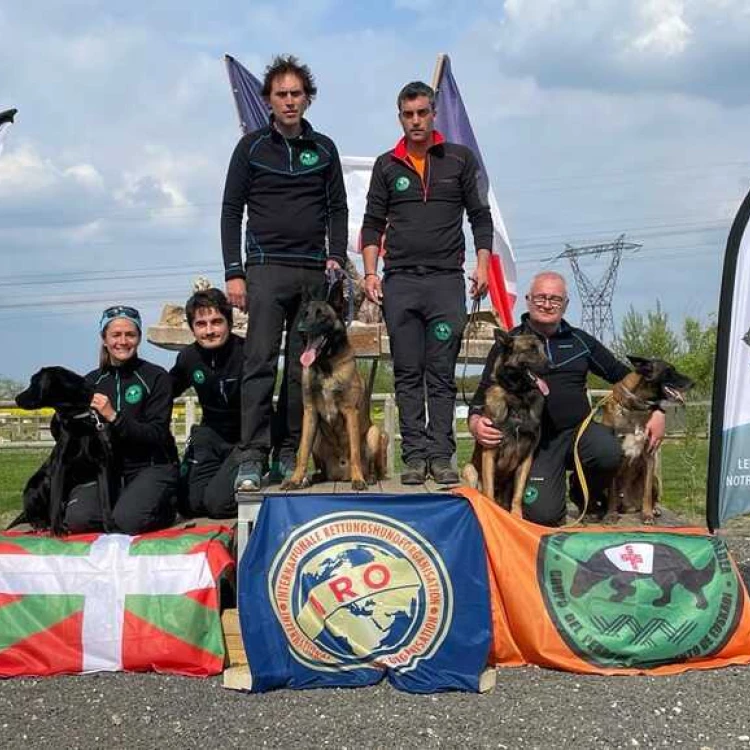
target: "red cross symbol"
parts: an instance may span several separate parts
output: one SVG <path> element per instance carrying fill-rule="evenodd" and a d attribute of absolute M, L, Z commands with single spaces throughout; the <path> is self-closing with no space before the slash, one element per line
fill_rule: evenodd
<path fill-rule="evenodd" d="M 625 553 L 620 556 L 623 561 L 630 564 L 634 571 L 638 572 L 639 570 L 638 566 L 643 562 L 643 557 L 635 552 L 632 545 L 625 545 Z"/>

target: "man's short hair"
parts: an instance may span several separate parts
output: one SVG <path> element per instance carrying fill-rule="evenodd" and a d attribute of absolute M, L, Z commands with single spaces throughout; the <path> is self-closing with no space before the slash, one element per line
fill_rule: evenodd
<path fill-rule="evenodd" d="M 304 92 L 310 102 L 313 100 L 317 93 L 317 89 L 314 78 L 309 67 L 305 64 L 302 64 L 294 55 L 279 55 L 274 58 L 270 65 L 268 65 L 265 71 L 261 95 L 266 98 L 270 98 L 273 81 L 276 77 L 291 74 L 297 76 L 302 83 Z"/>
<path fill-rule="evenodd" d="M 223 291 L 217 288 L 209 288 L 209 289 L 195 292 L 188 300 L 185 307 L 187 322 L 192 331 L 197 309 L 216 309 L 226 320 L 231 330 L 233 318 L 232 308 L 226 296 Z"/>
<path fill-rule="evenodd" d="M 529 286 L 529 292 L 532 289 L 537 281 L 543 279 L 554 279 L 561 282 L 565 288 L 567 299 L 567 281 L 563 275 L 554 271 L 543 271 L 536 274 L 532 279 Z"/>
<path fill-rule="evenodd" d="M 433 110 L 435 109 L 435 93 L 432 87 L 421 81 L 413 81 L 404 86 L 399 93 L 397 99 L 397 108 L 400 113 L 403 101 L 409 101 L 421 96 L 427 97 Z"/>

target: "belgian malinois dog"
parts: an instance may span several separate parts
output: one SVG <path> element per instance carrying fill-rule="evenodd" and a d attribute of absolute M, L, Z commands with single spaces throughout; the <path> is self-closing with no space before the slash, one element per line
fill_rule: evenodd
<path fill-rule="evenodd" d="M 539 375 L 546 367 L 548 362 L 541 341 L 532 334 L 511 335 L 504 331 L 498 331 L 495 338 L 501 349 L 493 365 L 492 377 L 493 383 L 486 391 L 483 414 L 491 419 L 495 427 L 504 433 L 500 446 L 489 448 L 476 443 L 471 462 L 464 467 L 463 478 L 470 486 L 477 487 L 480 479 L 482 492 L 517 515 L 522 516 L 522 499 L 532 462 L 533 454 L 539 442 L 544 398 L 549 392 L 546 384 Z"/>
<path fill-rule="evenodd" d="M 386 477 L 387 436 L 370 420 L 370 398 L 357 367 L 353 351 L 348 341 L 344 315 L 343 284 L 339 281 L 329 288 L 327 301 L 311 300 L 305 306 L 298 328 L 303 338 L 304 349 L 300 358 L 302 365 L 303 425 L 295 470 L 291 477 L 282 483 L 281 489 L 298 489 L 308 485 L 307 466 L 311 454 L 319 477 L 324 481 L 351 481 L 353 490 L 365 490 L 368 484 Z"/>
<path fill-rule="evenodd" d="M 667 402 L 684 403 L 684 394 L 693 386 L 693 381 L 664 360 L 627 356 L 635 371 L 614 385 L 611 398 L 603 406 L 602 423 L 612 427 L 621 440 L 623 456 L 620 466 L 610 488 L 605 521 L 611 523 L 617 522 L 619 512 L 641 512 L 642 521 L 646 524 L 653 524 L 656 505 L 660 495 L 660 483 L 655 474 L 655 454 L 649 448 L 645 427 L 653 410 Z"/>

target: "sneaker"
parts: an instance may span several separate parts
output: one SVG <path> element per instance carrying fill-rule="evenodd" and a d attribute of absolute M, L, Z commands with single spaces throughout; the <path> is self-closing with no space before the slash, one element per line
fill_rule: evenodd
<path fill-rule="evenodd" d="M 433 479 L 437 484 L 446 485 L 459 484 L 459 477 L 457 472 L 453 467 L 449 459 L 445 458 L 435 458 L 430 461 L 430 473 Z"/>
<path fill-rule="evenodd" d="M 413 459 L 405 464 L 400 476 L 401 484 L 406 485 L 417 485 L 424 484 L 426 479 L 427 469 L 426 462 L 422 459 Z"/>
<path fill-rule="evenodd" d="M 237 476 L 234 485 L 235 491 L 248 492 L 258 492 L 261 487 L 262 466 L 260 462 L 252 461 L 247 461 L 240 464 Z"/>
<path fill-rule="evenodd" d="M 268 481 L 273 484 L 280 483 L 292 476 L 295 466 L 294 462 L 286 461 L 282 459 L 273 461 L 268 476 Z"/>

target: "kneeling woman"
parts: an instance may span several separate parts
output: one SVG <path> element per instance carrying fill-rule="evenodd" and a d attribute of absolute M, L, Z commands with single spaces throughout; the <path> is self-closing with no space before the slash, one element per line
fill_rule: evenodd
<path fill-rule="evenodd" d="M 139 358 L 137 351 L 141 338 L 141 319 L 137 310 L 127 306 L 114 306 L 104 311 L 100 323 L 101 343 L 100 367 L 85 377 L 95 390 L 91 405 L 111 427 L 112 444 L 117 474 L 115 479 L 112 515 L 116 531 L 128 534 L 136 534 L 166 527 L 173 522 L 178 481 L 177 450 L 170 428 L 173 401 L 171 379 L 163 368 Z M 103 521 L 96 483 L 79 485 L 71 491 L 65 513 L 65 524 L 69 532 L 101 530 Z"/>

